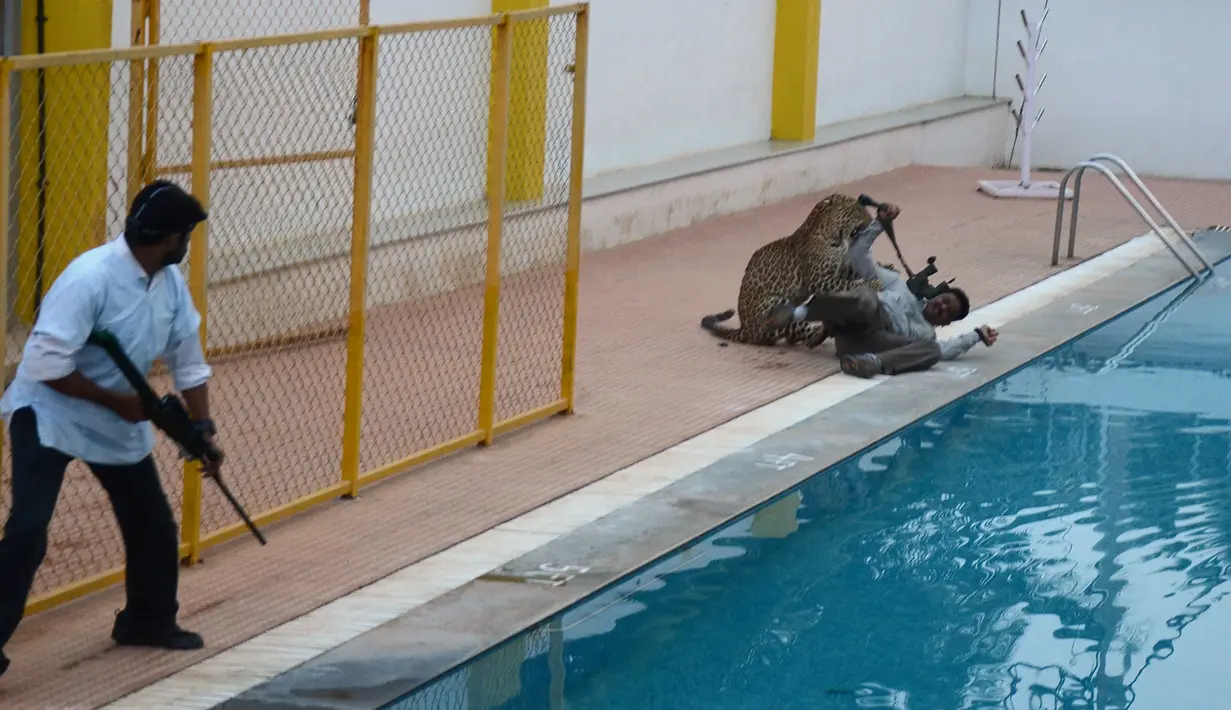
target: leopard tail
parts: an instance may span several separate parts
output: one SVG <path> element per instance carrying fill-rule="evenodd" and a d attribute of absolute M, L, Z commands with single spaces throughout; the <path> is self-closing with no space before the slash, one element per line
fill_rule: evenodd
<path fill-rule="evenodd" d="M 706 316 L 701 319 L 701 327 L 707 330 L 712 334 L 721 339 L 739 343 L 745 343 L 749 342 L 746 332 L 742 325 L 737 328 L 722 327 L 718 324 L 727 321 L 735 315 L 735 310 L 728 310 L 721 313 Z"/>

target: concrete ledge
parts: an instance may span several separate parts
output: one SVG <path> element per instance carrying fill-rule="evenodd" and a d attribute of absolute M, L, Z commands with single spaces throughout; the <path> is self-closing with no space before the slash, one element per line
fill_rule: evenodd
<path fill-rule="evenodd" d="M 609 248 L 675 230 L 714 217 L 740 212 L 914 164 L 991 167 L 1002 161 L 1005 142 L 1011 127 L 1004 99 L 964 97 L 819 128 L 816 140 L 807 144 L 788 144 L 768 141 L 666 161 L 650 166 L 598 175 L 586 180 L 582 238 L 585 251 Z"/>

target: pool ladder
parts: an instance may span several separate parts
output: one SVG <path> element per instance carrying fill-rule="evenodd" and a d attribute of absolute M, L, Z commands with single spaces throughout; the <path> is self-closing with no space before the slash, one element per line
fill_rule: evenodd
<path fill-rule="evenodd" d="M 1188 234 L 1162 206 L 1159 201 L 1124 160 L 1110 153 L 1099 153 L 1079 163 L 1065 173 L 1060 182 L 1051 266 L 1058 265 L 1067 186 L 1069 179 L 1075 175 L 1067 258 L 1073 258 L 1074 254 L 1082 178 L 1086 169 L 1094 169 L 1106 177 L 1177 259 L 1198 280 L 1203 280 L 1214 273 L 1214 267 L 1199 250 Z M 1138 200 L 1131 195 L 1118 177 L 1100 161 L 1111 162 L 1120 168 L 1138 188 L 1203 265 L 1205 270 L 1195 269 L 1177 250 L 1173 244 L 1166 239 L 1160 226 L 1144 209 Z"/>

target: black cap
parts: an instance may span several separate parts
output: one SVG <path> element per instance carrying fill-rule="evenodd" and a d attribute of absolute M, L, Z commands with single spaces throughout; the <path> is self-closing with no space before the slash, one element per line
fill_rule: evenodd
<path fill-rule="evenodd" d="M 178 185 L 167 180 L 156 180 L 145 186 L 134 198 L 124 232 L 139 244 L 156 244 L 171 235 L 190 230 L 209 216 L 198 200 Z"/>
<path fill-rule="evenodd" d="M 966 293 L 961 288 L 950 288 L 948 292 L 953 294 L 957 298 L 959 305 L 959 309 L 953 320 L 959 321 L 965 318 L 970 313 L 970 302 Z"/>

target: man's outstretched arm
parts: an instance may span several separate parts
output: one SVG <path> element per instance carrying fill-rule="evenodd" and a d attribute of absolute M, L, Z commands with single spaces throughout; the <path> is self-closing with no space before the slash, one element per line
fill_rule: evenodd
<path fill-rule="evenodd" d="M 937 342 L 940 347 L 942 360 L 952 360 L 963 354 L 973 347 L 976 343 L 981 342 L 990 347 L 994 344 L 998 336 L 998 332 L 989 326 L 985 325 L 971 331 L 949 339 Z"/>
<path fill-rule="evenodd" d="M 981 337 L 977 332 L 972 330 L 955 337 L 937 342 L 940 348 L 942 360 L 952 360 L 960 356 L 965 353 L 981 341 Z"/>

